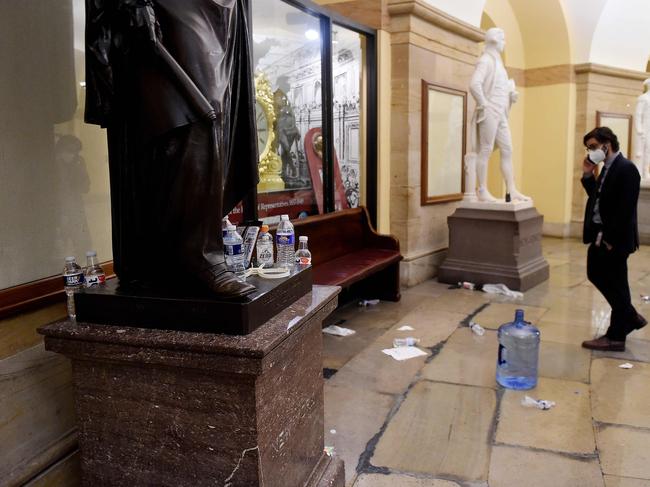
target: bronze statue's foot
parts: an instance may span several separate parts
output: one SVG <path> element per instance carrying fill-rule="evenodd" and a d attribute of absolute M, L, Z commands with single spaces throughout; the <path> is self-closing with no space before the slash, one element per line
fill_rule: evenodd
<path fill-rule="evenodd" d="M 238 280 L 232 272 L 225 270 L 223 265 L 218 265 L 200 271 L 197 276 L 203 284 L 205 284 L 217 297 L 232 300 L 244 300 L 245 297 L 254 292 L 256 288 L 250 284 Z"/>

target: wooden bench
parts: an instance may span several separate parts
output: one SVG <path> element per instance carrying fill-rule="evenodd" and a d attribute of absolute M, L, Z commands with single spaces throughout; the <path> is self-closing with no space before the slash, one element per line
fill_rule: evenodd
<path fill-rule="evenodd" d="M 399 242 L 395 237 L 388 235 L 380 235 L 371 226 L 366 207 L 359 207 L 293 221 L 296 237 L 306 235 L 309 239 L 308 245 L 312 254 L 313 276 L 314 284 L 329 285 L 338 285 L 355 296 L 370 299 L 375 298 L 394 301 L 400 301 L 400 284 L 399 263 L 403 258 L 400 253 Z"/>

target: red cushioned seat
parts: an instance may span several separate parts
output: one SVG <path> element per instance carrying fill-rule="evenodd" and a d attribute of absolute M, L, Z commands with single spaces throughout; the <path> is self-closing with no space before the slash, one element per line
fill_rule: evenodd
<path fill-rule="evenodd" d="M 368 248 L 355 251 L 327 262 L 321 265 L 318 265 L 313 268 L 313 284 L 328 285 L 339 285 L 343 287 L 347 287 L 401 260 L 401 256 L 399 250 L 392 250 L 372 248 Z"/>

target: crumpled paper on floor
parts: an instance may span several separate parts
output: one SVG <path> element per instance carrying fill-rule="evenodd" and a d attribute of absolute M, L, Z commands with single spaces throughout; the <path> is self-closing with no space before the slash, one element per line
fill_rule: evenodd
<path fill-rule="evenodd" d="M 541 410 L 549 410 L 557 404 L 553 401 L 547 400 L 537 400 L 527 395 L 521 401 L 522 406 L 528 407 L 532 407 L 537 408 Z"/>
<path fill-rule="evenodd" d="M 373 306 L 374 306 L 380 303 L 380 300 L 378 299 L 372 299 L 368 300 L 363 300 L 358 302 L 358 306 L 362 307 Z"/>
<path fill-rule="evenodd" d="M 336 336 L 341 336 L 343 337 L 352 335 L 356 333 L 356 331 L 351 329 L 346 328 L 335 325 L 331 325 L 322 329 L 322 332 L 328 334 Z"/>
<path fill-rule="evenodd" d="M 618 367 L 622 369 L 630 369 L 634 367 L 634 365 L 630 363 L 624 363 L 618 366 Z"/>
<path fill-rule="evenodd" d="M 511 290 L 504 284 L 486 284 L 482 286 L 482 291 L 487 293 L 494 294 L 499 294 L 504 295 L 508 297 L 516 299 L 523 298 L 523 293 L 517 291 Z"/>
<path fill-rule="evenodd" d="M 412 327 L 408 325 L 405 325 L 399 328 L 398 327 L 398 331 L 413 331 L 416 330 Z"/>
<path fill-rule="evenodd" d="M 427 355 L 427 353 L 417 347 L 413 346 L 401 346 L 403 347 L 398 347 L 386 349 L 382 350 L 383 353 L 390 356 L 396 360 L 401 361 Z"/>

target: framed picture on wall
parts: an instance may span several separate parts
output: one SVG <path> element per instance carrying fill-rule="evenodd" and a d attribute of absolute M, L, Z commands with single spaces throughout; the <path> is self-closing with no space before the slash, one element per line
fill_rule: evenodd
<path fill-rule="evenodd" d="M 630 158 L 631 154 L 632 120 L 632 115 L 628 114 L 604 112 L 597 111 L 596 127 L 609 127 L 616 135 L 619 141 L 621 153 L 627 158 Z"/>
<path fill-rule="evenodd" d="M 466 142 L 466 115 L 467 93 L 453 88 L 432 83 L 422 80 L 421 167 L 421 205 L 461 200 L 463 196 L 463 185 L 464 181 L 463 160 Z"/>

